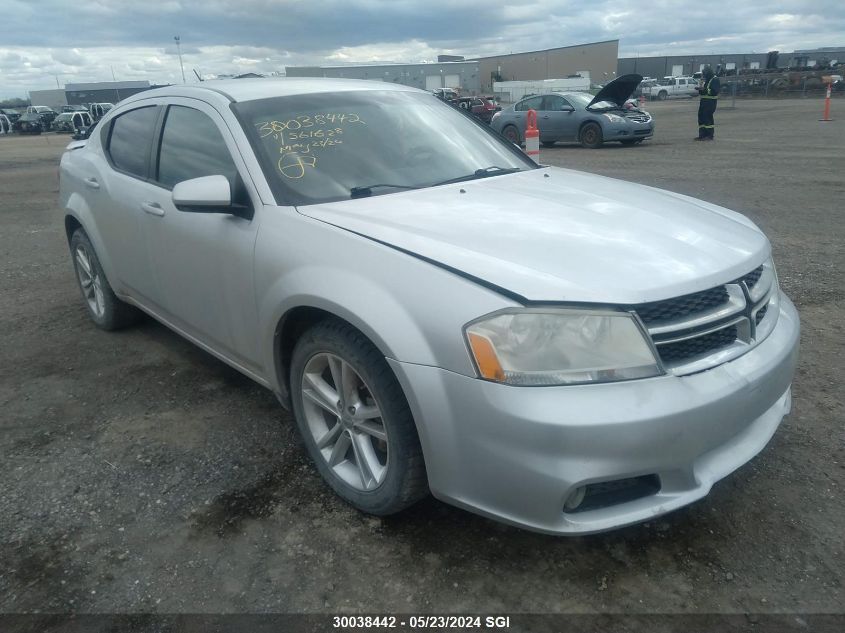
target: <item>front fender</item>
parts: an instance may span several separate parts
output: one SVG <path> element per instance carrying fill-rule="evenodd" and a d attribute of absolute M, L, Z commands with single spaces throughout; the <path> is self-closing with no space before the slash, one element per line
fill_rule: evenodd
<path fill-rule="evenodd" d="M 262 224 L 256 247 L 255 272 L 261 356 L 265 374 L 277 392 L 286 393 L 285 377 L 278 362 L 278 331 L 291 310 L 302 307 L 317 308 L 343 319 L 361 331 L 386 357 L 407 363 L 441 367 L 464 375 L 476 375 L 463 338 L 463 326 L 478 317 L 513 304 L 510 300 L 461 276 L 403 252 L 340 228 L 294 213 L 285 215 L 270 213 Z"/>

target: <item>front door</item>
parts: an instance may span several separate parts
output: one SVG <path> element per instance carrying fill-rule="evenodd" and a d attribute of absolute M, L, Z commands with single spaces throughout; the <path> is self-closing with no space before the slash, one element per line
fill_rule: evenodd
<path fill-rule="evenodd" d="M 211 346 L 249 369 L 256 370 L 259 366 L 257 343 L 257 310 L 254 292 L 253 256 L 258 220 L 258 197 L 248 189 L 242 176 L 246 171 L 231 135 L 222 118 L 211 106 L 193 100 L 174 99 L 165 113 L 160 133 L 160 145 L 152 165 L 153 176 L 141 204 L 144 211 L 144 234 L 151 263 L 159 288 L 158 306 L 163 316 L 188 334 Z M 208 175 L 225 175 L 230 183 L 233 199 L 250 207 L 256 215 L 246 218 L 224 213 L 200 213 L 177 210 L 172 200 L 172 188 L 179 182 Z"/>
<path fill-rule="evenodd" d="M 577 124 L 574 110 L 569 102 L 563 97 L 559 95 L 544 95 L 542 110 L 538 115 L 542 120 L 541 130 L 545 130 L 545 134 L 541 132 L 541 140 L 558 141 L 556 140 L 567 141 L 575 139 Z"/>

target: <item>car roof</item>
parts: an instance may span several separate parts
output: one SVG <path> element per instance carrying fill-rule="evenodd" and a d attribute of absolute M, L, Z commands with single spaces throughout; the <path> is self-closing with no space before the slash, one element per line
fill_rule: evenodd
<path fill-rule="evenodd" d="M 412 87 L 372 80 L 335 79 L 329 78 L 260 78 L 254 79 L 212 80 L 199 83 L 183 85 L 173 85 L 141 92 L 128 98 L 122 103 L 155 97 L 208 97 L 211 92 L 221 95 L 234 102 L 249 101 L 264 98 L 333 92 L 372 90 L 387 91 L 425 92 Z"/>

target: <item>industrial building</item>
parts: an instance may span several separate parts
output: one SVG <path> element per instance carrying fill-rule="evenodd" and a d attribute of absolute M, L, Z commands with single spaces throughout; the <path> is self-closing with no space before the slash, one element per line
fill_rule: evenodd
<path fill-rule="evenodd" d="M 93 103 L 116 103 L 125 98 L 137 93 L 157 87 L 153 85 L 148 81 L 116 81 L 114 82 L 77 83 L 69 83 L 62 89 L 38 90 L 30 92 L 30 102 L 34 105 L 46 105 L 59 112 L 64 105 L 79 105 Z"/>
<path fill-rule="evenodd" d="M 387 64 L 362 64 L 335 66 L 322 66 L 286 67 L 286 77 L 322 77 L 377 80 L 405 85 L 427 90 L 444 87 L 460 89 L 464 94 L 478 94 L 481 90 L 479 70 L 479 62 L 473 61 L 406 64 L 395 63 Z"/>
<path fill-rule="evenodd" d="M 440 56 L 437 63 L 404 64 L 400 63 L 294 67 L 286 67 L 287 77 L 324 77 L 378 80 L 406 85 L 427 90 L 438 88 L 459 88 L 463 94 L 489 93 L 493 91 L 493 83 L 499 81 L 514 81 L 560 79 L 580 75 L 597 83 L 604 83 L 615 76 L 618 53 L 618 39 L 604 42 L 592 43 L 529 52 L 517 53 L 463 60 L 458 56 Z"/>
<path fill-rule="evenodd" d="M 535 51 L 486 57 L 476 59 L 480 67 L 481 85 L 481 92 L 490 92 L 495 81 L 522 81 L 529 80 L 562 79 L 578 75 L 590 79 L 592 83 L 602 84 L 614 78 L 617 71 L 618 49 L 619 40 L 611 40 L 601 42 L 582 44 Z"/>
<path fill-rule="evenodd" d="M 645 57 L 628 57 L 618 59 L 617 75 L 633 73 L 655 78 L 670 76 L 689 76 L 708 65 L 715 69 L 718 65 L 726 71 L 754 70 L 772 68 L 814 67 L 818 65 L 845 61 L 845 47 L 831 47 L 809 50 L 800 50 L 789 53 L 779 53 L 775 51 L 768 53 L 700 54 Z"/>

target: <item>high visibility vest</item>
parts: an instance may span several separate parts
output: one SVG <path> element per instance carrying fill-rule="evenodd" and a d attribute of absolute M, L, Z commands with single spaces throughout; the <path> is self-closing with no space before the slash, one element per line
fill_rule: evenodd
<path fill-rule="evenodd" d="M 710 85 L 713 80 L 715 76 L 710 78 L 708 81 L 704 93 L 700 95 L 702 99 L 718 99 L 718 95 L 709 95 L 710 89 Z"/>

